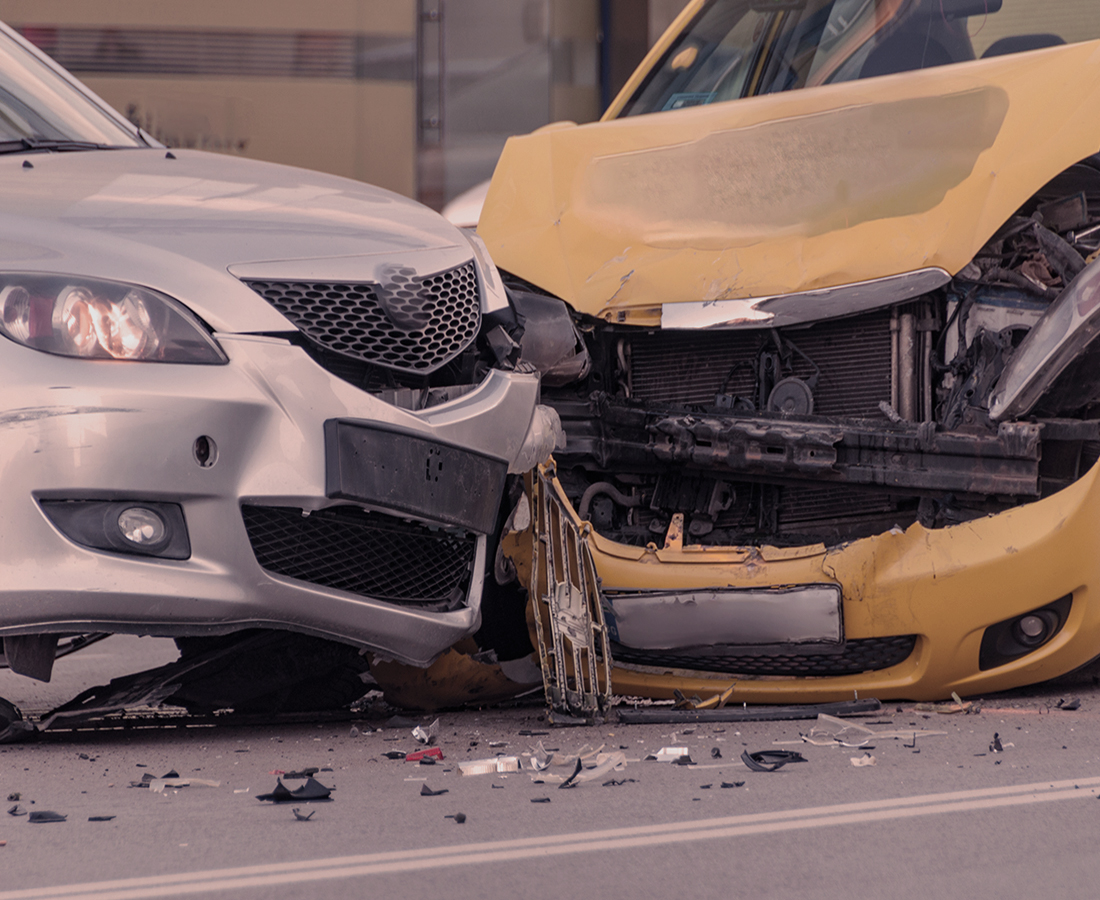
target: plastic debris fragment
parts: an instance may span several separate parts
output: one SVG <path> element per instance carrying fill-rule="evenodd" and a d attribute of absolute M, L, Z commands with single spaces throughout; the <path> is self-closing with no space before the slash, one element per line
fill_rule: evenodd
<path fill-rule="evenodd" d="M 54 811 L 34 811 L 29 814 L 28 821 L 32 823 L 44 823 L 65 822 L 67 819 L 67 815 L 60 814 Z"/>
<path fill-rule="evenodd" d="M 503 756 L 492 758 L 466 761 L 458 764 L 459 769 L 463 775 L 477 775 L 519 772 L 521 767 L 518 757 L 512 757 Z"/>
<path fill-rule="evenodd" d="M 548 797 L 539 797 L 535 798 L 531 798 L 531 803 L 550 803 L 551 799 Z"/>
<path fill-rule="evenodd" d="M 88 819 L 89 822 L 105 822 L 113 820 L 117 816 L 113 815 L 99 815 L 95 816 L 90 816 Z"/>
<path fill-rule="evenodd" d="M 428 749 L 410 752 L 404 756 L 407 762 L 423 762 L 439 760 L 441 761 L 445 758 L 441 749 L 437 747 L 433 747 Z"/>
<path fill-rule="evenodd" d="M 770 750 L 751 753 L 747 750 L 742 753 L 741 758 L 747 767 L 757 772 L 775 772 L 787 764 L 808 761 L 800 754 L 793 751 Z"/>
<path fill-rule="evenodd" d="M 430 745 L 435 743 L 435 739 L 439 729 L 439 720 L 438 718 L 433 722 L 426 729 L 422 726 L 418 725 L 412 730 L 412 736 L 420 743 Z"/>
<path fill-rule="evenodd" d="M 614 770 L 624 768 L 626 764 L 626 758 L 624 753 L 620 751 L 607 754 L 598 754 L 594 760 L 594 765 L 590 767 L 586 766 L 584 757 L 575 758 L 573 772 L 568 775 L 561 775 L 544 770 L 531 776 L 534 783 L 558 784 L 559 788 L 576 786 L 576 785 L 603 779 Z"/>
<path fill-rule="evenodd" d="M 1077 710 L 1081 707 L 1081 702 L 1080 698 L 1074 698 L 1068 701 L 1060 700 L 1058 701 L 1057 708 L 1066 711 L 1072 711 Z"/>
<path fill-rule="evenodd" d="M 425 784 L 421 784 L 420 796 L 439 796 L 448 793 L 449 789 L 444 789 L 434 790 L 430 788 Z"/>
<path fill-rule="evenodd" d="M 689 756 L 689 748 L 685 747 L 670 747 L 662 747 L 655 754 L 651 754 L 645 757 L 647 761 L 670 762 L 678 762 L 681 758 Z"/>
<path fill-rule="evenodd" d="M 877 763 L 876 757 L 868 753 L 864 753 L 863 756 L 850 758 L 851 765 L 855 767 L 866 767 L 875 766 Z"/>
<path fill-rule="evenodd" d="M 743 781 L 738 781 L 736 782 L 722 782 L 719 787 L 723 789 L 738 788 L 744 786 L 745 782 Z"/>
<path fill-rule="evenodd" d="M 463 824 L 466 820 L 466 815 L 460 812 L 452 815 L 446 815 L 445 818 L 449 818 L 454 820 L 458 824 Z"/>
<path fill-rule="evenodd" d="M 711 750 L 711 759 L 718 759 L 722 758 L 721 750 L 717 747 L 713 747 Z"/>
<path fill-rule="evenodd" d="M 307 814 L 302 814 L 297 807 L 291 809 L 296 821 L 310 821 L 316 812 L 312 811 Z"/>
<path fill-rule="evenodd" d="M 265 794 L 257 795 L 256 799 L 262 801 L 269 801 L 277 803 L 286 802 L 306 802 L 330 800 L 331 790 L 313 778 L 308 776 L 304 785 L 292 791 L 283 784 L 281 779 L 277 779 L 277 785 L 273 791 Z"/>
<path fill-rule="evenodd" d="M 27 811 L 17 804 L 10 807 L 7 811 L 7 813 L 12 816 L 22 816 L 27 814 Z"/>

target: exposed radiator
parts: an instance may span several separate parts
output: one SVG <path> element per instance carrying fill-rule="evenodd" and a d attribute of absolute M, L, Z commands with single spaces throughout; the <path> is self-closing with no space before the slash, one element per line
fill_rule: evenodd
<path fill-rule="evenodd" d="M 712 406 L 719 393 L 748 398 L 754 397 L 760 350 L 776 347 L 770 330 L 716 331 L 666 331 L 641 334 L 631 338 L 632 394 L 637 399 L 674 405 Z M 779 333 L 817 366 L 821 373 L 814 394 L 814 414 L 828 416 L 881 416 L 878 402 L 891 400 L 891 357 L 890 312 L 884 311 L 857 317 L 819 323 L 807 329 L 784 329 Z M 797 353 L 792 353 L 791 375 L 808 380 L 815 369 Z"/>

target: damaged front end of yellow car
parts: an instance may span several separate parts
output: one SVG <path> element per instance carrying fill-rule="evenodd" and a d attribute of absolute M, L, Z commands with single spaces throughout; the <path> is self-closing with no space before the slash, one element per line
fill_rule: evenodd
<path fill-rule="evenodd" d="M 530 617 L 552 706 L 590 715 L 614 693 L 662 698 L 719 693 L 733 681 L 736 702 L 823 702 L 863 695 L 922 700 L 1006 689 L 1063 675 L 1100 655 L 1100 484 L 1100 101 L 1100 12 L 1066 0 L 1037 5 L 1010 0 L 695 0 L 658 44 L 600 124 L 555 126 L 508 142 L 478 227 L 522 311 L 553 295 L 572 309 L 572 332 L 557 322 L 556 358 L 539 360 L 544 398 L 561 416 L 568 443 L 529 480 L 528 513 L 502 542 L 531 594 Z"/>

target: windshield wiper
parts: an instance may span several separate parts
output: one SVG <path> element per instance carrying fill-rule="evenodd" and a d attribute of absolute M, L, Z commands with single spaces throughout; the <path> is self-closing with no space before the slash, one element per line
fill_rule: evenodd
<path fill-rule="evenodd" d="M 19 138 L 20 139 L 0 141 L 0 154 L 40 151 L 47 152 L 60 152 L 105 149 L 117 149 L 116 145 L 105 144 L 88 141 L 65 139 L 53 139 Z"/>

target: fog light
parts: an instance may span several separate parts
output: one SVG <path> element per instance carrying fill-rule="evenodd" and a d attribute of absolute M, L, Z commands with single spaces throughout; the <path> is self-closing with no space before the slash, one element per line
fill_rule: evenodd
<path fill-rule="evenodd" d="M 132 498 L 127 500 L 64 500 L 51 498 L 38 500 L 41 508 L 51 522 L 70 540 L 89 548 L 133 555 L 179 560 L 189 559 L 191 552 L 187 526 L 181 504 Z"/>
<path fill-rule="evenodd" d="M 979 667 L 982 671 L 1011 662 L 1028 654 L 1047 644 L 1063 627 L 1068 619 L 1073 595 L 1067 595 L 1052 603 L 988 627 L 983 635 L 979 655 Z"/>
<path fill-rule="evenodd" d="M 1041 638 L 1046 629 L 1046 624 L 1040 616 L 1029 615 L 1020 619 L 1017 626 L 1023 637 L 1028 638 L 1033 640 Z"/>
<path fill-rule="evenodd" d="M 118 517 L 118 527 L 123 537 L 132 543 L 141 546 L 155 545 L 165 541 L 167 530 L 163 519 L 153 510 L 142 507 L 131 507 L 122 511 Z"/>

